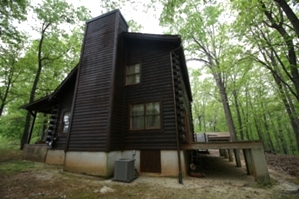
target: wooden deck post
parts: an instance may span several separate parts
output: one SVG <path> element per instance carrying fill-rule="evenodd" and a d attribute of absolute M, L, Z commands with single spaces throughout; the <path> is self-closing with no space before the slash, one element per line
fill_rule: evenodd
<path fill-rule="evenodd" d="M 243 153 L 245 161 L 247 173 L 247 175 L 253 175 L 253 167 L 251 158 L 250 154 L 250 150 L 248 149 L 243 149 Z"/>
<path fill-rule="evenodd" d="M 232 151 L 234 151 L 232 149 L 228 149 L 229 161 L 229 162 L 233 162 L 233 155 Z"/>
<path fill-rule="evenodd" d="M 225 156 L 225 150 L 223 149 L 219 149 L 219 152 L 220 156 Z"/>
<path fill-rule="evenodd" d="M 238 149 L 234 149 L 234 153 L 236 162 L 236 166 L 238 167 L 242 167 L 240 156 L 239 151 Z"/>
<path fill-rule="evenodd" d="M 224 153 L 224 158 L 228 158 L 228 152 L 225 148 Z"/>
<path fill-rule="evenodd" d="M 265 184 L 269 184 L 270 182 L 270 177 L 268 172 L 267 165 L 263 148 L 251 148 L 250 151 L 253 168 L 253 173 L 255 178 L 258 183 Z"/>

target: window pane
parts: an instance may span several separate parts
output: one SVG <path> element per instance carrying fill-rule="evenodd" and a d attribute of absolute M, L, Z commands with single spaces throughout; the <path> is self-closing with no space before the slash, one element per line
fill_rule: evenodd
<path fill-rule="evenodd" d="M 136 117 L 132 117 L 132 126 L 133 130 L 135 128 L 144 128 L 144 117 L 143 116 L 140 116 Z"/>
<path fill-rule="evenodd" d="M 135 73 L 140 73 L 140 64 L 136 64 L 135 63 L 134 68 Z"/>
<path fill-rule="evenodd" d="M 135 84 L 134 76 L 130 75 L 132 76 L 127 76 L 126 79 L 126 84 Z"/>
<path fill-rule="evenodd" d="M 65 112 L 63 118 L 63 132 L 66 133 L 67 133 L 67 132 L 69 128 L 69 121 L 70 117 L 69 119 L 70 115 L 70 112 Z"/>
<path fill-rule="evenodd" d="M 133 105 L 132 108 L 132 116 L 138 116 L 142 115 L 143 117 L 144 113 L 144 105 L 142 104 L 138 104 L 140 105 Z"/>
<path fill-rule="evenodd" d="M 128 66 L 127 65 L 126 78 L 126 85 L 128 85 L 140 83 L 140 63 L 137 64 Z"/>
<path fill-rule="evenodd" d="M 159 115 L 156 115 L 152 116 L 147 116 L 146 119 L 146 128 L 149 128 L 160 127 L 160 117 Z"/>
<path fill-rule="evenodd" d="M 140 64 L 137 64 L 133 65 L 127 66 L 127 75 L 136 74 L 140 73 Z"/>
<path fill-rule="evenodd" d="M 141 75 L 137 74 L 135 76 L 135 80 L 134 78 L 135 82 L 133 83 L 140 83 L 140 76 Z"/>
<path fill-rule="evenodd" d="M 132 66 L 127 66 L 127 75 L 134 74 L 135 73 L 135 69 L 134 65 L 130 65 Z"/>
<path fill-rule="evenodd" d="M 160 104 L 159 102 L 156 102 L 152 103 L 147 103 L 146 106 L 146 115 L 155 115 L 160 114 Z"/>

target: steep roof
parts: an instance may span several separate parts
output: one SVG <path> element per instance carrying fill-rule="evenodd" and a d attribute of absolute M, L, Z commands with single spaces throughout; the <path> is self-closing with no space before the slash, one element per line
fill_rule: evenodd
<path fill-rule="evenodd" d="M 31 111 L 36 111 L 46 113 L 51 113 L 52 108 L 53 104 L 57 101 L 57 96 L 58 96 L 66 89 L 70 86 L 70 83 L 76 80 L 78 68 L 78 63 L 74 68 L 68 75 L 60 84 L 51 94 L 46 96 L 27 104 L 20 107 L 20 108 L 25 109 Z"/>

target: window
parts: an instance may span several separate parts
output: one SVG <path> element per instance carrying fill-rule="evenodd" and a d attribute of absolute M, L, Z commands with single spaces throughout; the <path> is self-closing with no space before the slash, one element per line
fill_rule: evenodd
<path fill-rule="evenodd" d="M 63 114 L 62 120 L 62 124 L 61 133 L 67 133 L 69 128 L 70 122 L 70 113 L 69 111 L 65 111 Z"/>
<path fill-rule="evenodd" d="M 147 129 L 156 129 L 161 127 L 160 112 L 160 103 L 158 102 L 153 102 L 149 103 L 132 105 L 131 108 L 131 123 L 130 127 L 132 130 Z"/>
<path fill-rule="evenodd" d="M 126 71 L 126 85 L 131 85 L 140 83 L 140 63 L 136 64 L 127 66 Z"/>

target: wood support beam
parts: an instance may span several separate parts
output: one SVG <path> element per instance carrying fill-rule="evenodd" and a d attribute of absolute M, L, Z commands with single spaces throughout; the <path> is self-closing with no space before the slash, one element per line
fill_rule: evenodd
<path fill-rule="evenodd" d="M 239 150 L 238 149 L 234 149 L 234 153 L 236 162 L 236 166 L 238 167 L 242 167 L 240 156 Z"/>
<path fill-rule="evenodd" d="M 233 142 L 213 142 L 203 143 L 205 142 L 195 143 L 185 144 L 181 145 L 181 150 L 187 150 L 206 149 L 248 149 L 259 148 L 263 148 L 262 142 L 258 141 L 235 141 Z"/>

